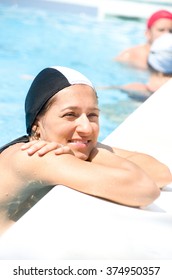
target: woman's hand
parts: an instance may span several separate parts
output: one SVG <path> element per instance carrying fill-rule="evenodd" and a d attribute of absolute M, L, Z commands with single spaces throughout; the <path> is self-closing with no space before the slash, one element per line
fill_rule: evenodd
<path fill-rule="evenodd" d="M 63 145 L 59 143 L 55 142 L 49 142 L 42 140 L 34 140 L 32 141 L 31 141 L 22 145 L 21 148 L 21 150 L 27 150 L 28 155 L 31 156 L 36 153 L 40 156 L 43 156 L 49 152 L 53 150 L 56 155 L 65 154 L 70 154 L 74 155 L 73 151 L 66 145 L 66 146 Z"/>

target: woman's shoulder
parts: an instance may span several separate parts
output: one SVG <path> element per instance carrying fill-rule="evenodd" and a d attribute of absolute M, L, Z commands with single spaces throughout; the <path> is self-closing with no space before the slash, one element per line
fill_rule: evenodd
<path fill-rule="evenodd" d="M 79 162 L 83 162 L 70 154 L 66 154 L 56 155 L 53 150 L 49 152 L 43 156 L 41 156 L 37 153 L 33 154 L 32 156 L 28 155 L 28 154 L 26 150 L 23 151 L 20 144 L 18 144 L 15 151 L 13 151 L 12 156 L 12 167 L 18 175 L 19 176 L 27 180 L 36 181 L 41 181 L 43 185 L 44 183 L 45 182 L 51 185 L 55 183 L 58 184 L 60 180 L 64 176 L 66 175 L 66 171 L 73 167 L 70 166 L 78 166 L 79 168 Z"/>

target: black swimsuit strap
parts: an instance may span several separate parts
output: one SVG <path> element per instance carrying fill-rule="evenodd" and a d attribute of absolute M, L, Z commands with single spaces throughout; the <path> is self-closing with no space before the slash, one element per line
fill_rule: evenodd
<path fill-rule="evenodd" d="M 3 145 L 5 146 L 0 147 L 0 153 L 1 153 L 10 146 L 15 144 L 18 143 L 25 143 L 29 142 L 29 137 L 26 135 L 23 136 L 18 138 L 12 141 L 7 144 Z"/>

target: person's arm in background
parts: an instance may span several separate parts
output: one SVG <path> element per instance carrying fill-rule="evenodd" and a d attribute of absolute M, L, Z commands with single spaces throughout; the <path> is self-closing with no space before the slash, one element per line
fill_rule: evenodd
<path fill-rule="evenodd" d="M 151 93 L 147 85 L 147 84 L 140 83 L 134 82 L 136 83 L 132 83 L 120 86 L 115 85 L 107 86 L 99 86 L 95 89 L 100 90 L 111 90 L 113 89 L 120 90 L 122 94 L 123 93 L 127 94 L 129 97 L 137 101 L 143 102 L 148 98 L 151 96 L 152 92 Z"/>

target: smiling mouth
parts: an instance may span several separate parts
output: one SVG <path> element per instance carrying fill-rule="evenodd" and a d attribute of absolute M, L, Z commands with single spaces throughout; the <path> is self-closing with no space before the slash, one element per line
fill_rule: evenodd
<path fill-rule="evenodd" d="M 68 142 L 72 144 L 85 145 L 89 144 L 91 141 L 92 140 L 69 140 Z"/>

